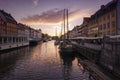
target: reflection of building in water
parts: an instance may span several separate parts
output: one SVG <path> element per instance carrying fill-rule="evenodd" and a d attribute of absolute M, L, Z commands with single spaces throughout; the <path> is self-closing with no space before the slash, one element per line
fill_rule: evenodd
<path fill-rule="evenodd" d="M 88 78 L 87 80 L 95 80 L 94 77 L 91 74 L 90 72 L 88 72 L 88 70 L 85 69 L 86 66 L 85 65 L 82 65 L 83 59 L 85 59 L 84 57 L 77 56 L 77 60 L 78 60 L 78 65 L 82 75 L 83 74 L 83 75 L 86 74 L 86 75 L 89 75 L 87 76 Z M 88 74 L 85 73 L 88 72 Z M 86 79 L 85 79 L 86 80 Z"/>
<path fill-rule="evenodd" d="M 58 52 L 58 48 L 59 47 L 55 46 L 55 50 L 56 56 L 57 57 Z"/>
<path fill-rule="evenodd" d="M 82 64 L 81 63 L 81 58 L 77 57 L 78 63 L 78 64 L 80 71 L 83 71 L 81 72 L 82 74 L 86 71 L 85 70 Z"/>
<path fill-rule="evenodd" d="M 25 54 L 29 52 L 29 47 L 25 47 L 21 48 L 14 50 L 6 52 L 4 52 L 1 54 L 0 55 L 0 73 L 1 71 L 2 70 L 6 70 L 7 69 L 12 67 L 16 62 L 18 60 L 23 57 L 24 57 Z M 7 71 L 8 71 L 9 70 L 7 70 Z"/>
<path fill-rule="evenodd" d="M 75 59 L 75 55 L 67 55 L 63 53 L 60 53 L 60 57 L 62 60 L 63 68 L 63 72 L 64 80 L 70 80 L 71 74 L 71 72 L 72 68 L 71 70 L 72 65 L 72 61 Z"/>

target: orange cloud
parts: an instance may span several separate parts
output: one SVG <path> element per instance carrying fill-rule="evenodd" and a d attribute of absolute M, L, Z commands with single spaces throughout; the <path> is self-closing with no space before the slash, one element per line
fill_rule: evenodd
<path fill-rule="evenodd" d="M 21 21 L 23 23 L 29 25 L 33 28 L 37 29 L 41 28 L 43 33 L 46 33 L 52 36 L 53 36 L 57 35 L 55 33 L 56 27 L 58 27 L 58 35 L 60 35 L 61 31 L 61 27 L 64 25 L 60 24 L 63 22 L 63 10 L 54 9 L 49 11 L 43 12 L 43 13 L 39 15 L 40 14 L 35 15 L 22 18 Z M 79 9 L 71 12 L 69 12 L 69 27 L 70 31 L 75 25 L 80 25 L 82 22 L 82 18 L 85 16 L 90 16 L 90 14 L 92 14 L 90 9 L 81 10 Z"/>
<path fill-rule="evenodd" d="M 48 24 L 53 23 L 57 23 L 61 21 L 62 19 L 63 10 L 60 10 L 55 9 L 51 10 L 44 12 L 41 14 L 34 15 L 22 18 L 21 21 L 21 22 L 29 24 L 35 24 L 33 23 L 37 24 L 35 23 L 39 24 L 48 23 Z"/>
<path fill-rule="evenodd" d="M 44 12 L 41 14 L 32 15 L 32 16 L 23 17 L 21 20 L 22 23 L 30 25 L 34 25 L 47 24 L 54 24 L 59 23 L 63 21 L 63 10 L 62 10 L 55 9 L 51 10 Z M 81 9 L 75 11 L 69 12 L 69 21 L 72 21 L 78 18 L 81 18 L 85 16 L 89 16 L 90 14 L 90 10 L 89 9 L 85 10 L 79 10 Z"/>

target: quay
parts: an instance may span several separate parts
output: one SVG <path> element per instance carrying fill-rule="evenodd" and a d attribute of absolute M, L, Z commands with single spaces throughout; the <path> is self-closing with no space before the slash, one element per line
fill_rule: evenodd
<path fill-rule="evenodd" d="M 120 35 L 116 36 L 109 36 L 109 38 L 107 37 L 91 37 L 93 38 L 84 37 L 84 40 L 82 36 L 82 38 L 71 39 L 71 43 L 74 47 L 74 49 L 76 49 L 79 53 L 80 54 L 87 58 L 90 61 L 83 61 L 83 64 L 89 67 L 86 68 L 92 72 L 95 72 L 91 75 L 94 75 L 94 73 L 96 74 L 95 77 L 98 74 L 100 74 L 100 76 L 103 76 L 103 74 L 98 72 L 99 71 L 95 68 L 93 67 L 95 66 L 92 67 L 93 64 L 98 66 L 104 69 L 117 77 L 119 77 L 120 79 L 119 75 L 120 77 L 120 67 L 119 69 L 120 64 L 119 62 L 120 56 L 119 51 L 120 53 L 119 47 L 120 49 L 120 43 L 119 41 Z M 96 43 L 91 43 L 90 41 L 94 42 L 94 40 L 97 41 L 99 40 L 100 39 L 102 40 L 102 44 L 101 42 L 100 44 L 95 42 Z M 109 79 L 103 79 L 99 78 L 101 79 L 95 79 L 98 80 L 111 80 Z"/>
<path fill-rule="evenodd" d="M 90 72 L 90 76 L 88 77 L 92 77 L 91 76 L 96 80 L 112 80 L 112 79 L 102 72 L 98 66 L 91 62 L 87 60 L 83 60 L 82 62 L 81 60 L 81 64 Z"/>

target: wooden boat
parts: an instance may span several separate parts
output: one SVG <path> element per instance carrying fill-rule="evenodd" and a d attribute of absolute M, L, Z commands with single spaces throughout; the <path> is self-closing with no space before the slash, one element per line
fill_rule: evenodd
<path fill-rule="evenodd" d="M 64 34 L 63 36 L 64 38 L 63 42 L 61 42 L 59 47 L 61 52 L 66 53 L 73 53 L 74 49 L 73 50 L 73 45 L 71 43 L 70 45 L 69 38 L 68 34 L 65 35 L 65 31 L 66 31 L 65 29 L 67 29 L 67 31 L 68 33 L 68 9 L 64 9 L 63 19 L 64 23 Z M 62 29 L 61 32 L 62 34 Z M 67 24 L 67 25 L 66 26 L 66 24 Z M 67 27 L 67 28 L 66 28 L 66 27 Z"/>
<path fill-rule="evenodd" d="M 59 45 L 60 41 L 58 40 L 57 39 L 54 43 L 54 45 Z"/>
<path fill-rule="evenodd" d="M 74 51 L 73 45 L 65 42 L 62 42 L 59 47 L 61 52 L 66 53 L 73 53 Z"/>

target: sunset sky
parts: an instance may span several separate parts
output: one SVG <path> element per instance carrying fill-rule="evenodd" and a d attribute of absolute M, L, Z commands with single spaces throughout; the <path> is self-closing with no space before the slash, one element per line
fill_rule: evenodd
<path fill-rule="evenodd" d="M 41 28 L 43 33 L 48 33 L 50 35 L 55 35 L 55 30 L 57 26 L 58 28 L 58 34 L 59 34 L 62 23 L 61 23 L 63 16 L 63 10 L 64 8 L 69 9 L 69 26 L 71 30 L 74 26 L 79 25 L 82 23 L 83 17 L 88 17 L 98 10 L 102 4 L 105 4 L 111 1 L 112 0 L 0 0 L 0 9 L 2 9 L 7 12 L 11 14 L 17 21 L 28 25 L 32 27 L 33 28 L 37 29 Z"/>

